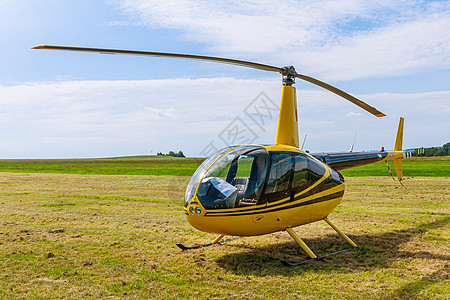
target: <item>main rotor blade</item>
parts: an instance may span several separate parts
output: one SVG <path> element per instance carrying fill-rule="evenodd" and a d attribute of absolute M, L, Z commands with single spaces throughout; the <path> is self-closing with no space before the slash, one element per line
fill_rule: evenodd
<path fill-rule="evenodd" d="M 296 73 L 295 76 L 296 77 L 314 84 L 332 92 L 342 97 L 372 114 L 378 117 L 382 117 L 387 115 L 379 111 L 375 108 L 362 101 L 347 93 L 341 90 L 326 83 L 316 79 L 309 76 L 304 75 Z"/>
<path fill-rule="evenodd" d="M 268 71 L 273 71 L 281 73 L 285 69 L 277 67 L 263 64 L 240 60 L 216 57 L 196 55 L 174 53 L 141 51 L 112 49 L 96 48 L 77 47 L 67 46 L 43 45 L 39 45 L 32 48 L 33 49 L 65 50 L 70 51 L 93 52 L 107 54 L 121 54 L 140 55 L 158 57 L 166 57 L 181 58 L 192 59 L 217 62 L 236 65 L 246 67 Z"/>
<path fill-rule="evenodd" d="M 284 76 L 293 76 L 317 85 L 334 93 L 344 98 L 367 111 L 378 117 L 386 116 L 382 112 L 349 94 L 324 82 L 308 76 L 296 73 L 293 67 L 286 67 L 282 68 L 258 63 L 247 61 L 232 59 L 208 56 L 185 54 L 176 53 L 156 52 L 129 50 L 99 48 L 93 48 L 49 45 L 37 45 L 31 49 L 40 49 L 61 50 L 87 52 L 93 52 L 107 54 L 121 54 L 140 55 L 158 57 L 164 57 L 181 58 L 201 60 L 235 65 L 257 69 L 261 70 L 278 72 Z"/>

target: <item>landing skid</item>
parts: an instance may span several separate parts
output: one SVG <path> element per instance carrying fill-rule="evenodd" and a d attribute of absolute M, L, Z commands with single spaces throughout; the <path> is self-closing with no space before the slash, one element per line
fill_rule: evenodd
<path fill-rule="evenodd" d="M 225 235 L 221 235 L 211 242 L 206 244 L 202 244 L 191 246 L 186 246 L 180 243 L 176 243 L 176 246 L 183 250 L 198 249 L 196 248 L 207 247 L 212 245 L 221 244 L 231 241 L 243 238 L 244 237 L 239 237 L 225 240 L 221 240 L 224 236 Z"/>
<path fill-rule="evenodd" d="M 355 248 L 351 248 L 342 250 L 325 255 L 307 260 L 295 263 L 292 263 L 285 260 L 279 261 L 285 266 L 299 266 L 310 262 L 322 260 L 323 259 L 330 256 L 335 255 L 348 251 L 356 249 L 358 247 L 353 247 Z"/>
<path fill-rule="evenodd" d="M 309 255 L 311 259 L 303 261 L 296 263 L 291 263 L 284 260 L 280 262 L 286 266 L 299 266 L 311 262 L 321 260 L 327 257 L 345 252 L 357 248 L 357 245 L 328 219 L 326 216 L 323 220 L 330 226 L 342 237 L 354 248 L 345 249 L 325 255 L 318 257 L 313 252 L 306 244 L 303 240 L 299 238 L 297 234 L 289 226 L 285 229 L 304 251 Z"/>
<path fill-rule="evenodd" d="M 299 266 L 314 261 L 318 261 L 330 256 L 339 254 L 348 251 L 352 250 L 357 248 L 357 245 L 330 221 L 325 217 L 323 220 L 330 226 L 342 237 L 353 247 L 342 250 L 325 255 L 317 257 L 314 253 L 297 235 L 290 226 L 285 229 L 300 246 L 310 257 L 311 259 L 295 263 L 292 263 L 282 259 L 281 263 L 285 266 Z M 213 241 L 209 243 L 196 245 L 192 246 L 186 246 L 180 243 L 176 243 L 176 246 L 183 250 L 187 250 L 194 249 L 211 246 L 216 244 L 220 244 L 231 241 L 244 238 L 240 237 L 224 240 L 221 239 L 226 235 L 220 235 L 213 240 Z"/>

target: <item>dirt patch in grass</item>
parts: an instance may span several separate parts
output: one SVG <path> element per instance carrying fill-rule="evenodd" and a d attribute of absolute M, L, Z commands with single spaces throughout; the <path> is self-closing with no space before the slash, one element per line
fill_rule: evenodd
<path fill-rule="evenodd" d="M 189 251 L 182 251 L 173 244 L 180 242 L 191 244 L 209 242 L 215 236 L 193 230 L 186 221 L 182 212 L 184 189 L 189 177 L 157 176 L 122 176 L 0 173 L 0 298 L 93 298 L 240 298 L 249 299 L 296 298 L 319 299 L 325 298 L 372 299 L 449 299 L 449 236 L 450 180 L 446 178 L 417 178 L 406 182 L 407 190 L 388 178 L 348 178 L 344 202 L 328 217 L 359 245 L 358 249 L 300 267 L 288 268 L 281 265 L 280 259 L 299 261 L 307 258 L 287 233 L 281 232 L 259 237 L 249 237 L 221 245 Z M 318 255 L 347 248 L 346 243 L 323 221 L 294 229 Z"/>

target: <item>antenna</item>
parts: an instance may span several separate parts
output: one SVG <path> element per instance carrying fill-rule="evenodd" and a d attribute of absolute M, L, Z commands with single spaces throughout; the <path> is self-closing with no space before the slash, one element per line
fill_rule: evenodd
<path fill-rule="evenodd" d="M 307 135 L 306 133 L 301 147 L 301 150 L 303 150 L 304 146 L 307 136 Z"/>
<path fill-rule="evenodd" d="M 352 145 L 351 146 L 349 150 L 349 152 L 353 152 L 353 150 L 357 134 L 357 132 L 356 130 Z"/>

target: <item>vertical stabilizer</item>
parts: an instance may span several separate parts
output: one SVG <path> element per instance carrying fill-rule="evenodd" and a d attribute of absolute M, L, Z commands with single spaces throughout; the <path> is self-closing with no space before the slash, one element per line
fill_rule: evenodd
<path fill-rule="evenodd" d="M 402 149 L 403 132 L 404 122 L 404 118 L 400 117 L 395 143 L 393 151 L 388 151 L 388 155 L 385 159 L 386 163 L 390 160 L 393 160 L 397 177 L 397 179 L 401 184 L 401 180 L 408 179 L 403 177 L 402 161 L 405 152 Z"/>
<path fill-rule="evenodd" d="M 404 122 L 404 118 L 402 117 L 400 117 L 398 128 L 397 132 L 396 139 L 394 147 L 394 151 L 402 151 L 403 130 Z"/>
<path fill-rule="evenodd" d="M 393 159 L 397 177 L 400 182 L 403 178 L 403 174 L 402 163 L 403 154 L 402 147 L 403 136 L 404 118 L 400 117 L 395 143 L 394 147 L 394 151 L 401 151 L 402 153 L 400 157 L 397 156 L 397 157 Z"/>
<path fill-rule="evenodd" d="M 403 175 L 402 162 L 402 158 L 397 158 L 393 160 L 396 172 L 397 178 L 399 181 L 403 180 Z"/>

